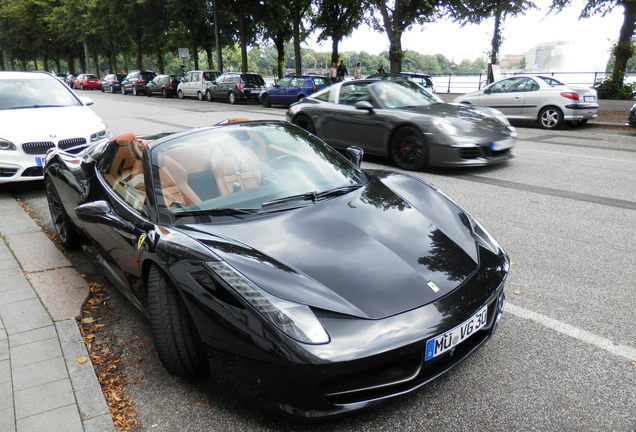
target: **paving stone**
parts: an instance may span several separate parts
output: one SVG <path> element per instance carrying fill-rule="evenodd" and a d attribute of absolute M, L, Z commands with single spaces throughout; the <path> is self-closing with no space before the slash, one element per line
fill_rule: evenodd
<path fill-rule="evenodd" d="M 0 211 L 0 232 L 4 235 L 9 235 L 18 233 L 35 232 L 41 232 L 41 228 L 34 222 L 32 218 L 28 215 L 18 206 L 19 211 L 14 211 L 10 213 L 9 217 L 2 217 L 2 211 Z"/>
<path fill-rule="evenodd" d="M 29 282 L 25 278 L 24 274 L 16 260 L 12 257 L 11 260 L 14 264 L 11 268 L 0 268 L 0 282 L 3 282 L 3 283 L 0 283 L 0 291 L 6 291 L 14 289 L 11 285 L 5 283 L 3 281 L 9 278 L 18 277 L 23 277 L 25 282 Z"/>
<path fill-rule="evenodd" d="M 10 344 L 11 348 L 15 348 L 17 346 L 40 341 L 57 337 L 57 333 L 55 328 L 52 324 L 47 326 L 19 333 L 13 334 L 10 337 Z"/>
<path fill-rule="evenodd" d="M 67 258 L 61 253 L 50 239 L 42 232 L 32 232 L 34 233 L 16 234 L 5 236 L 13 253 L 25 272 L 33 272 L 71 266 Z"/>
<path fill-rule="evenodd" d="M 45 384 L 63 379 L 68 378 L 68 374 L 63 357 L 58 357 L 47 360 L 13 368 L 13 383 L 14 391 L 22 390 L 28 388 Z"/>
<path fill-rule="evenodd" d="M 85 432 L 114 432 L 115 429 L 112 418 L 110 414 L 105 414 L 100 416 L 92 418 L 83 422 Z"/>
<path fill-rule="evenodd" d="M 0 258 L 0 270 L 19 269 L 19 265 L 13 256 L 12 257 L 12 254 L 10 258 Z"/>
<path fill-rule="evenodd" d="M 6 383 L 7 382 L 11 382 L 11 370 L 10 363 L 9 359 L 1 361 L 0 362 L 0 384 Z"/>
<path fill-rule="evenodd" d="M 3 397 L 0 397 L 0 412 L 4 411 L 9 410 L 13 411 L 13 398 L 9 396 L 10 397 L 4 397 L 4 395 L 12 395 L 12 383 L 10 382 L 0 383 L 0 395 L 3 395 Z"/>
<path fill-rule="evenodd" d="M 39 299 L 35 298 L 7 305 L 0 305 L 0 315 L 5 325 L 6 330 L 9 336 L 18 333 L 43 327 L 50 325 L 51 321 L 50 317 L 42 305 Z"/>
<path fill-rule="evenodd" d="M 0 431 L 4 431 L 11 432 L 15 431 L 15 419 L 14 410 L 12 408 L 4 410 L 0 410 Z"/>
<path fill-rule="evenodd" d="M 22 282 L 15 285 L 0 285 L 0 305 L 5 305 L 14 303 L 37 297 L 36 293 L 26 279 L 26 278 L 14 278 L 18 280 L 22 279 Z M 4 281 L 0 281 L 0 282 L 4 283 Z M 4 290 L 6 287 L 7 291 Z"/>
<path fill-rule="evenodd" d="M 74 405 L 69 405 L 26 418 L 18 419 L 17 424 L 17 432 L 83 432 L 82 423 L 76 408 Z"/>
<path fill-rule="evenodd" d="M 81 308 L 86 299 L 89 294 L 89 289 L 86 282 L 75 269 L 70 267 L 28 274 L 27 277 L 43 302 L 54 321 L 64 320 L 70 318 L 79 318 L 81 315 Z"/>
<path fill-rule="evenodd" d="M 58 338 L 54 338 L 45 340 L 22 345 L 11 348 L 11 355 L 12 367 L 14 368 L 62 356 L 62 354 L 59 343 Z"/>
<path fill-rule="evenodd" d="M 72 407 L 79 417 L 75 403 L 75 398 L 72 391 L 70 380 L 65 379 L 58 381 L 49 383 L 36 387 L 20 390 L 14 392 L 16 419 L 19 420 L 72 404 Z"/>
<path fill-rule="evenodd" d="M 9 347 L 8 340 L 2 340 L 4 341 L 0 341 L 0 361 L 9 359 Z"/>

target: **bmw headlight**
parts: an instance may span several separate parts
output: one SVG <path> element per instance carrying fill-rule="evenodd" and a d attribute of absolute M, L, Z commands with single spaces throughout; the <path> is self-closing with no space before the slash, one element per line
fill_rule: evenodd
<path fill-rule="evenodd" d="M 16 148 L 14 144 L 10 141 L 2 138 L 0 138 L 0 150 L 16 150 Z"/>
<path fill-rule="evenodd" d="M 433 124 L 440 130 L 450 136 L 458 136 L 458 130 L 449 120 L 442 118 L 437 118 L 433 120 Z"/>
<path fill-rule="evenodd" d="M 91 142 L 95 142 L 100 141 L 104 139 L 110 138 L 112 135 L 108 128 L 103 124 L 102 123 L 99 130 L 91 135 L 90 140 Z"/>
<path fill-rule="evenodd" d="M 231 267 L 223 262 L 206 262 L 206 265 L 228 284 L 232 289 L 269 321 L 288 336 L 300 342 L 311 344 L 321 344 L 328 343 L 330 338 L 314 314 L 308 306 L 281 299 L 272 295 L 257 287 Z"/>

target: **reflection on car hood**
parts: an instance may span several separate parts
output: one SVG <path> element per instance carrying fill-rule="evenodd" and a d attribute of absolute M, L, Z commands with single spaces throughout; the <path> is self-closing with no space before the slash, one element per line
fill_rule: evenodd
<path fill-rule="evenodd" d="M 299 209 L 285 211 L 250 219 L 212 224 L 195 224 L 179 227 L 200 241 L 258 285 L 277 296 L 316 307 L 352 315 L 377 319 L 406 311 L 429 303 L 449 293 L 465 281 L 478 267 L 477 249 L 468 220 L 460 210 L 432 188 L 408 177 L 393 181 L 389 176 L 372 178 L 367 186 L 345 195 L 308 205 Z M 419 203 L 408 202 L 386 185 L 392 182 L 411 184 L 404 190 L 408 194 L 415 190 L 421 191 Z M 427 284 L 431 281 L 440 289 L 437 293 Z"/>
<path fill-rule="evenodd" d="M 94 133 L 102 121 L 90 108 L 82 106 L 74 107 L 32 108 L 26 109 L 0 110 L 0 137 L 16 143 L 38 141 L 47 141 L 79 137 L 87 138 Z"/>

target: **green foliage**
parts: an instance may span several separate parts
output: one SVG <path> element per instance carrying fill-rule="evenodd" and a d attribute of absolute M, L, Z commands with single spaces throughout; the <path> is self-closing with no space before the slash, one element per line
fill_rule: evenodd
<path fill-rule="evenodd" d="M 618 84 L 608 78 L 596 87 L 597 93 L 599 99 L 608 99 L 629 100 L 633 99 L 636 95 L 636 83 L 631 85 L 625 84 Z"/>

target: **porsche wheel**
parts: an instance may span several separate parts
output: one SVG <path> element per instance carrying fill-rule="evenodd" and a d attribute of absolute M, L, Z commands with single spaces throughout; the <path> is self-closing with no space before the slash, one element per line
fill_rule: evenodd
<path fill-rule="evenodd" d="M 403 127 L 396 131 L 391 141 L 390 148 L 390 153 L 393 160 L 399 168 L 407 170 L 418 170 L 426 167 L 428 152 L 426 143 L 421 133 L 415 128 L 407 126 Z"/>
<path fill-rule="evenodd" d="M 271 100 L 269 96 L 270 95 L 264 94 L 261 97 L 261 102 L 263 107 L 271 107 Z"/>
<path fill-rule="evenodd" d="M 313 122 L 308 116 L 302 114 L 297 116 L 293 119 L 292 123 L 313 134 L 315 134 L 315 128 Z"/>
<path fill-rule="evenodd" d="M 538 119 L 540 127 L 544 129 L 554 130 L 559 128 L 563 122 L 563 115 L 562 111 L 558 108 L 553 106 L 549 106 L 542 109 L 539 114 Z"/>
<path fill-rule="evenodd" d="M 64 209 L 60 198 L 49 176 L 45 181 L 45 186 L 48 205 L 55 231 L 60 242 L 65 248 L 71 249 L 77 246 L 79 243 L 80 236 Z"/>
<path fill-rule="evenodd" d="M 151 326 L 151 330 L 158 355 L 164 367 L 172 374 L 178 376 L 205 376 L 210 372 L 201 342 L 184 303 L 179 296 L 175 288 L 168 278 L 154 263 L 149 270 L 147 285 L 148 297 L 148 309 Z"/>

